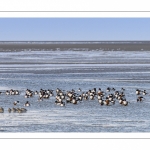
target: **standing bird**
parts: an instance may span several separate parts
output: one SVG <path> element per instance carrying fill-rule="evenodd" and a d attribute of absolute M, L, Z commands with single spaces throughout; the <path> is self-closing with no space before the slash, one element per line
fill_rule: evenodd
<path fill-rule="evenodd" d="M 8 108 L 8 112 L 11 113 L 11 108 Z"/>
<path fill-rule="evenodd" d="M 0 109 L 0 113 L 4 113 L 4 110 L 1 106 Z"/>

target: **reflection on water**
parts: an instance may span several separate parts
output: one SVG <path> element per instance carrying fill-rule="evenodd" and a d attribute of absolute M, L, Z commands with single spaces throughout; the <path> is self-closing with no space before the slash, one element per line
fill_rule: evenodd
<path fill-rule="evenodd" d="M 149 94 L 144 97 L 147 99 L 140 103 L 136 102 L 135 90 L 138 88 L 142 89 L 146 89 L 148 93 L 150 93 L 150 86 L 149 88 L 150 79 L 149 75 L 150 69 L 150 56 L 148 51 L 136 52 L 127 52 L 123 51 L 119 52 L 111 51 L 106 52 L 102 51 L 62 51 L 39 51 L 33 52 L 23 51 L 21 52 L 13 52 L 1 53 L 0 58 L 0 91 L 4 92 L 5 90 L 16 89 L 22 93 L 18 96 L 6 96 L 3 92 L 0 96 L 0 107 L 4 107 L 5 113 L 0 114 L 0 131 L 3 132 L 150 132 L 150 118 L 149 107 L 150 107 Z M 107 87 L 113 87 L 117 90 L 120 90 L 123 86 L 125 89 L 126 98 L 130 103 L 126 108 L 118 103 L 112 106 L 100 106 L 97 99 L 84 101 L 75 105 L 67 103 L 65 107 L 62 107 L 55 105 L 55 97 L 39 102 L 36 95 L 31 99 L 24 98 L 25 91 L 27 88 L 33 90 L 33 91 L 43 89 L 51 89 L 56 90 L 57 87 L 66 91 L 73 89 L 77 90 L 80 86 L 83 92 L 93 88 L 100 88 L 105 91 Z M 12 108 L 15 100 L 21 101 L 18 107 L 23 107 L 24 103 L 29 100 L 32 106 L 26 109 L 28 109 L 27 113 L 17 114 L 19 113 L 8 113 L 8 107 Z"/>

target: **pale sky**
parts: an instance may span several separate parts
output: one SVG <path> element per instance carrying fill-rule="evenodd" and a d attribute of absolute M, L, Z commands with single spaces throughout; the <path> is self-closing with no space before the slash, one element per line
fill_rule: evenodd
<path fill-rule="evenodd" d="M 108 41 L 139 40 L 150 40 L 150 18 L 0 18 L 0 41 Z"/>

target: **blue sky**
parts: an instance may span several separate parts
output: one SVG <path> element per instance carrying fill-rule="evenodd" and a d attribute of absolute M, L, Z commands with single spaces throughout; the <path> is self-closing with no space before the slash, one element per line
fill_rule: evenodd
<path fill-rule="evenodd" d="M 150 40 L 150 18 L 0 18 L 0 41 L 94 41 L 110 41 L 135 40 Z"/>

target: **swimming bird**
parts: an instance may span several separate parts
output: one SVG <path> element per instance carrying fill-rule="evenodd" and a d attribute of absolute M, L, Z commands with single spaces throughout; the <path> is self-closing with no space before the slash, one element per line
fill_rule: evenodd
<path fill-rule="evenodd" d="M 111 89 L 114 91 L 117 89 L 113 88 Z"/>
<path fill-rule="evenodd" d="M 102 100 L 103 97 L 100 95 L 97 96 L 98 100 Z"/>
<path fill-rule="evenodd" d="M 29 101 L 25 101 L 27 102 L 23 105 L 26 106 L 28 106 L 26 107 L 30 106 L 30 105 Z"/>
<path fill-rule="evenodd" d="M 115 104 L 115 100 L 111 100 L 110 102 L 114 105 Z"/>
<path fill-rule="evenodd" d="M 56 93 L 59 93 L 61 91 L 58 87 L 56 90 Z"/>
<path fill-rule="evenodd" d="M 105 101 L 104 99 L 104 103 L 107 107 L 108 106 L 110 102 L 107 98 Z"/>
<path fill-rule="evenodd" d="M 123 88 L 120 89 L 123 91 L 125 91 L 125 89 Z"/>
<path fill-rule="evenodd" d="M 74 104 L 77 104 L 77 101 L 74 97 L 71 102 Z"/>
<path fill-rule="evenodd" d="M 113 94 L 109 94 L 108 97 L 109 101 L 112 101 L 114 96 Z"/>
<path fill-rule="evenodd" d="M 117 98 L 118 100 L 119 95 L 119 91 L 115 91 L 114 95 L 116 99 Z"/>
<path fill-rule="evenodd" d="M 99 88 L 97 92 L 97 94 L 101 94 L 102 90 L 101 92 L 101 88 Z"/>
<path fill-rule="evenodd" d="M 31 97 L 27 94 L 26 93 L 24 97 L 26 98 L 28 98 Z"/>
<path fill-rule="evenodd" d="M 79 92 L 82 91 L 80 87 L 78 90 Z"/>
<path fill-rule="evenodd" d="M 110 92 L 110 87 L 109 87 L 105 90 L 108 92 Z"/>
<path fill-rule="evenodd" d="M 147 93 L 145 89 L 143 92 L 143 95 L 146 95 Z"/>
<path fill-rule="evenodd" d="M 61 106 L 65 106 L 65 102 L 61 102 L 60 105 Z"/>
<path fill-rule="evenodd" d="M 140 102 L 144 100 L 142 99 L 146 99 L 144 97 L 140 96 L 137 98 L 137 102 L 140 101 Z"/>
<path fill-rule="evenodd" d="M 99 100 L 98 100 L 101 106 L 102 105 L 104 104 L 104 101 L 101 99 Z"/>
<path fill-rule="evenodd" d="M 5 93 L 7 95 L 9 95 L 10 93 L 7 89 Z"/>
<path fill-rule="evenodd" d="M 95 95 L 96 95 L 96 88 L 94 88 L 90 91 Z"/>
<path fill-rule="evenodd" d="M 138 89 L 136 89 L 136 95 L 140 95 L 140 90 Z"/>
<path fill-rule="evenodd" d="M 14 101 L 14 103 L 12 104 L 16 105 L 20 102 L 18 101 Z"/>
<path fill-rule="evenodd" d="M 124 99 L 122 104 L 125 106 L 129 105 L 128 104 L 128 101 L 125 100 Z"/>
<path fill-rule="evenodd" d="M 55 102 L 56 105 L 60 105 L 60 103 L 57 99 Z"/>
<path fill-rule="evenodd" d="M 73 94 L 75 91 L 73 88 L 72 90 Z"/>
<path fill-rule="evenodd" d="M 79 95 L 77 99 L 77 100 L 82 101 L 83 97 L 82 95 Z"/>
<path fill-rule="evenodd" d="M 15 92 L 15 95 L 19 95 L 20 94 L 18 90 L 13 91 Z"/>
<path fill-rule="evenodd" d="M 15 92 L 12 88 L 9 93 L 11 94 L 9 95 L 15 95 Z"/>
<path fill-rule="evenodd" d="M 43 101 L 43 99 L 44 98 L 40 97 L 39 96 L 38 101 Z"/>
<path fill-rule="evenodd" d="M 33 96 L 34 92 L 28 89 L 26 89 L 25 94 L 25 98 L 28 98 Z"/>
<path fill-rule="evenodd" d="M 122 104 L 123 102 L 123 100 L 121 98 L 119 101 L 119 104 Z"/>
<path fill-rule="evenodd" d="M 94 100 L 94 94 L 92 94 L 91 96 L 90 94 L 90 99 L 93 100 Z"/>
<path fill-rule="evenodd" d="M 37 95 L 38 93 L 38 91 L 35 91 L 34 94 Z"/>
<path fill-rule="evenodd" d="M 88 100 L 88 93 L 87 95 L 85 94 L 84 98 L 83 96 L 84 100 Z"/>
<path fill-rule="evenodd" d="M 65 102 L 61 101 L 57 101 L 56 99 L 55 103 L 56 105 L 65 106 Z"/>

